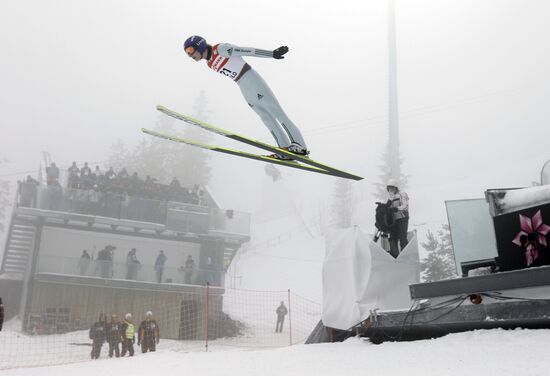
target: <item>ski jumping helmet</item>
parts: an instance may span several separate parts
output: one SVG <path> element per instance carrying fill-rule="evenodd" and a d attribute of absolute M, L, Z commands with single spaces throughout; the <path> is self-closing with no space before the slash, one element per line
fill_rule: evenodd
<path fill-rule="evenodd" d="M 197 51 L 202 54 L 206 49 L 207 48 L 207 44 L 205 39 L 199 36 L 195 35 L 190 37 L 184 42 L 184 50 L 187 52 L 190 47 L 195 51 Z"/>

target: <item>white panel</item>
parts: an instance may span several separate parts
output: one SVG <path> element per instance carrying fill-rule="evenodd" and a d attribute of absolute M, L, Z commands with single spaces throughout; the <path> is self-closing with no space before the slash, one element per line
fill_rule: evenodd
<path fill-rule="evenodd" d="M 469 200 L 460 200 L 446 201 L 446 205 L 454 252 L 458 275 L 462 275 L 460 263 L 497 257 L 496 242 L 492 218 L 489 212 L 489 206 L 485 199 L 471 199 Z"/>

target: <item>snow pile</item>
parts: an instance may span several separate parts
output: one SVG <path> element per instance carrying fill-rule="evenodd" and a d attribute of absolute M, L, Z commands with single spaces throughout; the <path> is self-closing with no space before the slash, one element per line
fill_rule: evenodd
<path fill-rule="evenodd" d="M 519 189 L 507 190 L 491 190 L 486 193 L 490 200 L 493 204 L 491 208 L 493 215 L 500 215 L 532 207 L 550 203 L 550 185 L 546 185 L 540 186 Z"/>

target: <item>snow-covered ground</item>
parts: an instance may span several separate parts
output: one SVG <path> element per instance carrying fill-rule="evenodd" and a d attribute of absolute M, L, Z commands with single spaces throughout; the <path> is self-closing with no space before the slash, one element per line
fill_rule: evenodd
<path fill-rule="evenodd" d="M 194 375 L 209 376 L 232 375 L 244 376 L 295 375 L 303 376 L 366 375 L 428 375 L 447 376 L 458 375 L 541 376 L 549 374 L 550 330 L 517 330 L 507 331 L 498 329 L 454 334 L 439 339 L 374 345 L 354 337 L 342 343 L 307 345 L 297 345 L 285 348 L 265 350 L 235 350 L 204 352 L 193 352 L 162 350 L 156 353 L 139 354 L 133 358 L 109 359 L 58 366 L 27 369 L 14 369 L 2 372 L 2 375 L 70 376 L 125 375 Z"/>
<path fill-rule="evenodd" d="M 280 194 L 283 188 L 279 185 L 265 187 L 265 200 L 257 205 L 260 210 L 253 214 L 252 242 L 239 252 L 227 274 L 226 282 L 228 289 L 224 302 L 224 309 L 233 317 L 247 324 L 246 332 L 237 338 L 212 341 L 206 353 L 204 341 L 174 341 L 162 339 L 156 353 L 142 354 L 138 352 L 134 358 L 108 359 L 104 345 L 101 360 L 89 361 L 90 345 L 86 330 L 58 336 L 47 336 L 46 343 L 35 336 L 27 336 L 17 332 L 18 322 L 8 323 L 6 331 L 0 332 L 0 361 L 14 368 L 0 371 L 1 375 L 96 375 L 101 374 L 162 375 L 198 374 L 202 376 L 217 375 L 316 375 L 462 375 L 466 374 L 503 375 L 549 375 L 550 330 L 489 330 L 453 334 L 439 339 L 374 345 L 354 337 L 343 343 L 288 346 L 290 339 L 286 331 L 281 335 L 274 335 L 272 326 L 273 310 L 279 300 L 285 300 L 290 289 L 295 310 L 301 306 L 303 322 L 294 324 L 302 330 L 291 339 L 293 343 L 303 341 L 320 317 L 319 304 L 322 300 L 321 291 L 321 273 L 325 250 L 325 239 L 320 228 L 310 225 L 314 222 L 303 214 L 309 212 L 287 199 L 293 195 Z M 61 345 L 66 351 L 53 354 L 48 343 Z M 42 367 L 23 368 L 38 365 Z"/>

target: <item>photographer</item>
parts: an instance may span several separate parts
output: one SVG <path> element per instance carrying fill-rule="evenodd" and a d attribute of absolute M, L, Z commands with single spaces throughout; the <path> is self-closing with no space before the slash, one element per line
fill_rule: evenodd
<path fill-rule="evenodd" d="M 399 185 L 395 179 L 390 179 L 387 183 L 387 189 L 389 196 L 389 200 L 391 203 L 391 210 L 393 213 L 394 224 L 390 229 L 390 254 L 396 258 L 399 254 L 406 246 L 408 242 L 407 236 L 409 216 L 409 198 L 406 192 L 400 191 L 398 185 Z M 400 248 L 398 245 L 399 241 Z"/>

